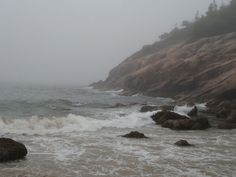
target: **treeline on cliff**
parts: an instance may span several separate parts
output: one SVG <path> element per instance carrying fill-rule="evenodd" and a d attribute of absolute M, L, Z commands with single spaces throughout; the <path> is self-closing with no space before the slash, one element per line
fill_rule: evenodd
<path fill-rule="evenodd" d="M 231 2 L 227 5 L 221 4 L 221 6 L 218 5 L 215 0 L 209 5 L 209 6 L 208 10 L 206 14 L 206 15 L 199 16 L 199 13 L 197 12 L 195 19 L 193 22 L 185 21 L 182 22 L 182 27 L 180 28 L 176 26 L 171 32 L 162 34 L 163 35 L 159 36 L 161 40 L 165 40 L 170 39 L 170 40 L 175 39 L 191 38 L 198 39 L 204 37 L 210 37 L 212 36 L 224 34 L 236 31 L 236 0 L 231 0 Z"/>

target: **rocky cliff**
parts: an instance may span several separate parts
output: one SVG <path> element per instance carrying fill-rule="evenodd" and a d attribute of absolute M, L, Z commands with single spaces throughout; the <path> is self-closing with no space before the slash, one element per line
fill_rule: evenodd
<path fill-rule="evenodd" d="M 111 71 L 107 79 L 103 81 L 93 84 L 94 87 L 100 89 L 124 89 L 124 94 L 135 94 L 140 93 L 151 96 L 155 96 L 170 97 L 176 99 L 183 99 L 201 101 L 212 99 L 236 99 L 236 32 L 233 33 L 195 40 L 191 39 L 171 40 L 170 41 L 166 40 L 157 42 L 151 45 L 145 46 L 138 52 L 125 60 Z"/>

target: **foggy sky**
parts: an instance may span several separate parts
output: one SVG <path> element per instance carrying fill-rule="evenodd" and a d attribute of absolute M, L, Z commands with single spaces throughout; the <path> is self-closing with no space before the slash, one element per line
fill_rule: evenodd
<path fill-rule="evenodd" d="M 202 14 L 206 12 L 209 4 L 213 0 L 0 0 L 0 85 L 6 82 L 29 83 L 60 84 L 88 84 L 92 82 L 106 78 L 110 69 L 111 69 L 127 57 L 140 49 L 143 45 L 152 43 L 157 40 L 159 35 L 172 29 L 176 23 L 180 24 L 184 20 L 193 20 L 197 10 Z"/>

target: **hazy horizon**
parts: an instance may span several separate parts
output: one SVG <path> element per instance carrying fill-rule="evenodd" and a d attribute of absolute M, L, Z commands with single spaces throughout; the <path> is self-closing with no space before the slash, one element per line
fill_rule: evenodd
<path fill-rule="evenodd" d="M 24 0 L 18 1 L 16 0 L 0 1 L 0 20 L 1 24 L 0 33 L 0 84 L 9 83 L 44 84 L 59 85 L 63 84 L 74 85 L 85 85 L 100 80 L 104 80 L 111 69 L 132 54 L 142 48 L 143 45 L 150 44 L 158 40 L 158 36 L 165 32 L 169 31 L 174 27 L 176 23 L 180 25 L 183 20 L 193 20 L 197 11 L 203 14 L 207 11 L 209 3 L 213 0 L 182 0 L 177 2 L 172 0 L 102 0 L 98 1 L 88 0 L 71 0 L 67 1 L 59 0 L 44 0 L 38 1 Z M 223 0 L 217 0 L 219 6 Z M 224 1 L 228 4 L 229 0 Z"/>

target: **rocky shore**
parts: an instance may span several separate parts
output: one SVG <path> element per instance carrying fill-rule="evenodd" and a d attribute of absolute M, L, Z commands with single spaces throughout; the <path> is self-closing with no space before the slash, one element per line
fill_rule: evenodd
<path fill-rule="evenodd" d="M 208 113 L 215 114 L 222 123 L 219 123 L 219 128 L 230 129 L 235 128 L 236 92 L 236 32 L 216 36 L 197 39 L 190 39 L 168 40 L 158 41 L 151 45 L 144 46 L 140 51 L 129 57 L 110 71 L 108 78 L 104 81 L 100 81 L 91 85 L 95 88 L 102 90 L 118 90 L 123 89 L 122 95 L 141 94 L 156 97 L 166 97 L 173 98 L 177 104 L 202 102 L 206 102 L 209 108 Z M 154 110 L 157 108 L 151 106 L 142 108 L 145 113 L 145 109 Z"/>

